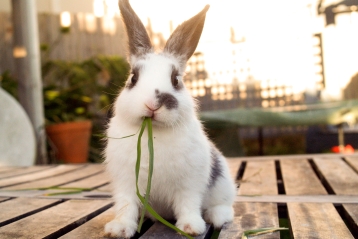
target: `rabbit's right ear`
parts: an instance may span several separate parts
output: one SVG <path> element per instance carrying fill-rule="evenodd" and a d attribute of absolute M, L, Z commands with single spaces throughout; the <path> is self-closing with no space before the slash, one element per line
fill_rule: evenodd
<path fill-rule="evenodd" d="M 130 55 L 133 56 L 137 56 L 137 57 L 152 51 L 152 46 L 149 37 L 143 24 L 139 18 L 134 11 L 129 3 L 129 0 L 119 0 L 119 7 L 126 30 L 128 36 Z"/>
<path fill-rule="evenodd" d="M 187 60 L 191 57 L 195 50 L 199 41 L 203 28 L 205 20 L 206 14 L 209 8 L 209 5 L 206 5 L 204 9 L 196 15 L 190 19 L 186 21 L 177 27 L 168 40 L 164 49 L 164 51 L 176 55 L 184 57 L 185 60 Z"/>

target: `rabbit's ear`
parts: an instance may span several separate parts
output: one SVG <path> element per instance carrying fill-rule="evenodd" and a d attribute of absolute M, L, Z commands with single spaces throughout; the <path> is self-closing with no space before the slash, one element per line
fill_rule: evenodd
<path fill-rule="evenodd" d="M 195 50 L 199 41 L 203 28 L 205 20 L 206 14 L 209 8 L 209 5 L 206 5 L 204 9 L 196 15 L 190 19 L 184 22 L 176 28 L 168 40 L 164 49 L 165 52 L 171 53 L 175 55 L 183 56 L 187 61 L 191 57 Z"/>
<path fill-rule="evenodd" d="M 122 17 L 127 33 L 128 37 L 130 54 L 134 56 L 139 56 L 152 51 L 152 46 L 149 37 L 143 24 L 139 18 L 134 11 L 129 3 L 129 0 L 119 0 L 119 7 Z"/>

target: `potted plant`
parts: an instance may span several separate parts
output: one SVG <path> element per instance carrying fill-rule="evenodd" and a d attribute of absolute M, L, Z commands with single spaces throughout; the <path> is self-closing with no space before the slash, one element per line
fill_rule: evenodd
<path fill-rule="evenodd" d="M 87 91 L 88 77 L 85 71 L 80 68 L 78 64 L 59 61 L 48 61 L 43 68 L 44 90 L 44 101 L 46 124 L 46 131 L 50 144 L 54 150 L 57 159 L 62 160 L 66 163 L 83 163 L 87 161 L 88 155 L 88 148 L 92 125 L 88 109 L 91 99 L 88 95 Z"/>
<path fill-rule="evenodd" d="M 94 140 L 92 136 L 92 126 L 97 130 L 103 130 L 104 128 L 108 107 L 113 100 L 117 91 L 124 83 L 128 66 L 124 59 L 111 57 L 95 57 L 82 62 L 49 61 L 44 64 L 42 70 L 43 74 L 44 94 L 44 101 L 46 124 L 46 130 L 49 142 L 56 159 L 68 163 L 84 163 L 88 160 L 90 150 L 97 159 L 91 161 L 98 161 L 100 153 L 98 140 Z M 95 147 L 90 148 L 90 142 Z"/>

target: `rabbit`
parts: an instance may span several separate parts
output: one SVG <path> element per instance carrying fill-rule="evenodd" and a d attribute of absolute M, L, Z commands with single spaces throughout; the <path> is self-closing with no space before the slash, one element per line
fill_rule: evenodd
<path fill-rule="evenodd" d="M 104 153 L 106 169 L 111 179 L 115 204 L 115 218 L 105 225 L 105 234 L 109 237 L 117 237 L 130 238 L 135 234 L 141 209 L 141 203 L 136 194 L 136 186 L 135 169 L 137 149 L 137 137 L 129 137 L 121 139 L 117 139 L 137 132 L 140 127 L 144 117 L 151 117 L 153 126 L 154 150 L 154 166 L 149 203 L 159 215 L 168 220 L 176 220 L 176 226 L 188 234 L 194 236 L 204 233 L 206 229 L 206 223 L 212 223 L 215 228 L 220 228 L 225 223 L 233 220 L 233 204 L 236 193 L 236 186 L 231 178 L 225 158 L 208 138 L 197 115 L 197 104 L 184 85 L 183 76 L 187 61 L 195 50 L 202 32 L 206 15 L 209 5 L 196 15 L 178 26 L 169 38 L 162 52 L 155 53 L 144 26 L 130 5 L 128 0 L 119 0 L 119 7 L 128 37 L 129 49 L 129 60 L 131 71 L 126 83 L 114 103 L 112 117 L 109 121 L 106 132 L 107 140 Z M 141 195 L 145 194 L 147 184 L 149 155 L 147 143 L 142 143 L 142 151 L 140 172 L 138 185 Z M 147 142 L 148 138 L 147 131 L 143 131 L 142 142 Z"/>

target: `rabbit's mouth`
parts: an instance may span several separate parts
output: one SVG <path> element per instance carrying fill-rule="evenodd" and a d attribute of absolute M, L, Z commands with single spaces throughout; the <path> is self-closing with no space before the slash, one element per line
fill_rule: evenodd
<path fill-rule="evenodd" d="M 146 108 L 145 117 L 151 118 L 152 120 L 156 120 L 156 116 L 158 113 L 157 111 L 161 108 L 159 107 L 147 106 L 149 105 L 145 104 Z"/>

